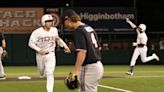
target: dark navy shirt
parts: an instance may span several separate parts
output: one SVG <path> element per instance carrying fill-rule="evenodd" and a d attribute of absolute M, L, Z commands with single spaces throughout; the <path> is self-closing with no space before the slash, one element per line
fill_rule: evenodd
<path fill-rule="evenodd" d="M 96 62 L 101 60 L 101 56 L 100 52 L 99 47 L 100 46 L 98 42 L 98 37 L 96 33 L 93 28 L 87 25 L 82 25 L 78 27 L 73 33 L 73 39 L 75 46 L 76 52 L 80 51 L 81 50 L 87 51 L 86 52 L 86 57 L 84 61 L 83 65 L 94 63 L 96 63 Z"/>
<path fill-rule="evenodd" d="M 0 46 L 2 46 L 2 40 L 6 39 L 5 38 L 3 33 L 1 31 L 0 35 L 0 39 L 1 43 L 0 41 Z"/>

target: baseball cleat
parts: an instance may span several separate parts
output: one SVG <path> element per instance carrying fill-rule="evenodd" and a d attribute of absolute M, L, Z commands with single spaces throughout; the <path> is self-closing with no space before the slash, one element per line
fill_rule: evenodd
<path fill-rule="evenodd" d="M 6 78 L 5 74 L 4 76 L 0 76 L 0 80 L 5 80 Z"/>
<path fill-rule="evenodd" d="M 47 77 L 43 74 L 44 75 L 40 75 L 40 78 L 43 79 Z"/>
<path fill-rule="evenodd" d="M 45 74 L 44 71 L 40 71 L 40 78 L 45 78 Z"/>
<path fill-rule="evenodd" d="M 125 73 L 129 75 L 131 76 L 135 75 L 133 74 L 135 73 L 129 71 Z"/>
<path fill-rule="evenodd" d="M 40 78 L 44 78 L 46 77 L 41 75 Z"/>
<path fill-rule="evenodd" d="M 154 53 L 152 56 L 153 56 L 155 60 L 159 61 L 159 57 Z"/>

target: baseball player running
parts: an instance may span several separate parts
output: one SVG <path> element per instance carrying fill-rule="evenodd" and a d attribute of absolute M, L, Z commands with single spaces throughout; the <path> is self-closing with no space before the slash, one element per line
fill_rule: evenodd
<path fill-rule="evenodd" d="M 63 18 L 65 27 L 69 29 L 71 31 L 73 31 L 73 40 L 75 45 L 76 55 L 76 61 L 74 69 L 72 72 L 72 76 L 79 76 L 80 85 L 79 92 L 97 92 L 97 89 L 99 82 L 103 75 L 104 70 L 103 66 L 101 62 L 101 57 L 99 49 L 98 38 L 96 33 L 94 29 L 91 27 L 81 22 L 80 16 L 73 10 L 69 9 L 64 11 Z"/>
<path fill-rule="evenodd" d="M 50 14 L 46 14 L 42 16 L 41 21 L 42 27 L 40 27 L 32 32 L 31 37 L 30 35 L 29 44 L 28 42 L 29 47 L 30 47 L 36 51 L 36 57 L 37 67 L 39 72 L 41 76 L 46 76 L 47 78 L 47 85 L 46 83 L 47 92 L 53 92 L 54 80 L 54 71 L 56 63 L 55 53 L 56 41 L 58 45 L 64 48 L 66 53 L 70 53 L 70 50 L 64 41 L 59 37 L 57 28 L 56 27 L 52 27 L 53 25 L 53 18 Z"/>
<path fill-rule="evenodd" d="M 137 38 L 136 42 L 133 42 L 133 46 L 135 46 L 135 48 L 131 59 L 130 66 L 130 70 L 126 73 L 129 75 L 133 76 L 134 72 L 133 74 L 133 69 L 135 65 L 137 59 L 139 55 L 140 55 L 142 62 L 145 63 L 154 59 L 158 61 L 159 61 L 159 57 L 154 53 L 153 52 L 152 56 L 147 57 L 147 50 L 148 50 L 146 45 L 147 45 L 148 38 L 145 32 L 146 28 L 146 25 L 144 24 L 140 24 L 138 27 L 133 23 L 128 19 L 130 18 L 126 18 L 126 21 L 129 25 L 130 23 L 130 26 L 136 30 L 137 34 Z"/>
<path fill-rule="evenodd" d="M 1 31 L 0 36 L 0 42 L 1 40 L 0 45 L 0 80 L 6 79 L 4 71 L 4 68 L 2 62 L 2 55 L 5 50 L 6 46 L 6 43 L 5 38 L 3 33 Z"/>

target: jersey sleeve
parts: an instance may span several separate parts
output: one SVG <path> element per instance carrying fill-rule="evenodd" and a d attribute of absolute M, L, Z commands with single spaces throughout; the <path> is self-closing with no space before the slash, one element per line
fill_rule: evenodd
<path fill-rule="evenodd" d="M 76 30 L 73 35 L 75 47 L 76 51 L 82 51 L 80 50 L 86 51 L 87 49 L 87 47 L 85 37 L 83 32 L 79 30 Z"/>
<path fill-rule="evenodd" d="M 30 45 L 28 46 L 37 51 L 41 50 L 40 49 L 40 48 L 36 46 L 36 43 L 38 39 L 37 38 L 37 32 L 35 30 L 31 35 L 29 41 L 28 45 Z"/>
<path fill-rule="evenodd" d="M 55 39 L 59 37 L 58 30 L 56 27 L 52 27 L 52 34 L 53 34 Z"/>
<path fill-rule="evenodd" d="M 54 29 L 53 29 L 55 33 L 54 32 L 55 36 L 59 36 L 58 31 L 58 29 L 54 27 Z"/>
<path fill-rule="evenodd" d="M 139 34 L 140 34 L 139 30 L 137 28 L 139 27 L 135 27 L 134 29 L 138 35 Z"/>

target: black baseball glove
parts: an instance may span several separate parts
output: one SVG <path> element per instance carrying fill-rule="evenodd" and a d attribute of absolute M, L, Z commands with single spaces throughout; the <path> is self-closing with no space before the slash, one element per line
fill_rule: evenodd
<path fill-rule="evenodd" d="M 79 87 L 79 83 L 78 78 L 77 76 L 73 76 L 72 78 L 72 73 L 70 73 L 68 77 L 66 77 L 64 81 L 65 85 L 69 88 L 67 89 L 73 90 Z"/>
<path fill-rule="evenodd" d="M 2 60 L 8 57 L 8 52 L 5 50 L 4 49 L 1 57 Z"/>

